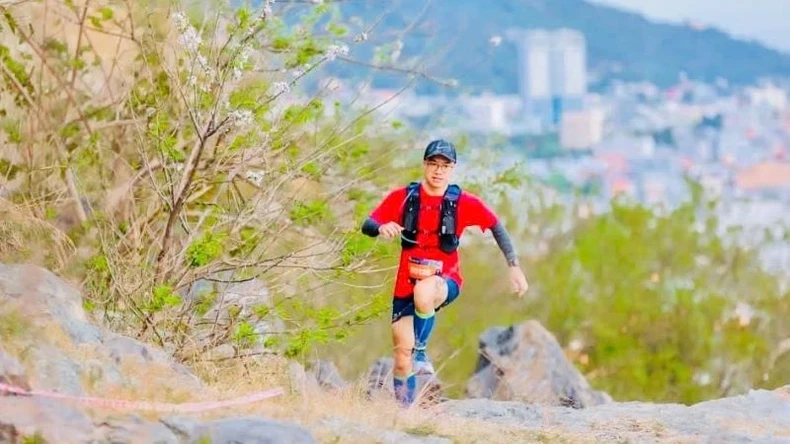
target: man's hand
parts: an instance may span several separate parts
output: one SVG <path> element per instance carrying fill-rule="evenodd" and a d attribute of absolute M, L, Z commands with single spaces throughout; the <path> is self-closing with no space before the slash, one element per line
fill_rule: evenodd
<path fill-rule="evenodd" d="M 389 222 L 384 224 L 379 227 L 379 234 L 385 238 L 389 239 L 394 238 L 400 235 L 400 234 L 403 229 L 398 223 L 394 222 Z"/>
<path fill-rule="evenodd" d="M 526 278 L 524 274 L 518 265 L 509 267 L 509 274 L 510 280 L 513 285 L 513 290 L 519 295 L 517 296 L 522 296 L 528 289 L 529 285 Z"/>

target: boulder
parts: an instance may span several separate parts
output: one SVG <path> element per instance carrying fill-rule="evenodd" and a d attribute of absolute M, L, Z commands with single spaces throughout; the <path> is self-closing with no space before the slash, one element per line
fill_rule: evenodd
<path fill-rule="evenodd" d="M 0 442 L 47 442 L 51 443 L 60 442 L 77 443 L 90 442 L 94 432 L 94 426 L 90 419 L 81 411 L 70 405 L 57 400 L 34 397 L 13 395 L 11 396 L 0 396 Z M 32 439 L 37 436 L 44 441 Z"/>
<path fill-rule="evenodd" d="M 7 346 L 25 351 L 23 362 L 31 371 L 27 379 L 28 387 L 74 395 L 85 395 L 95 391 L 119 390 L 128 391 L 147 390 L 153 392 L 161 388 L 187 395 L 203 386 L 200 380 L 182 365 L 177 363 L 162 349 L 106 330 L 93 323 L 84 309 L 82 295 L 72 285 L 45 269 L 31 265 L 12 265 L 0 264 L 0 293 L 1 323 L 11 319 L 15 325 Z M 141 372 L 130 372 L 137 367 Z"/>
<path fill-rule="evenodd" d="M 340 390 L 347 387 L 347 383 L 340 374 L 336 366 L 331 362 L 323 360 L 317 360 L 311 363 L 311 367 L 308 373 L 311 377 L 315 379 L 322 388 L 329 390 Z"/>
<path fill-rule="evenodd" d="M 22 307 L 26 320 L 35 325 L 46 326 L 51 323 L 58 325 L 71 343 L 82 344 L 88 343 L 97 344 L 101 342 L 102 333 L 100 329 L 90 322 L 83 308 L 81 294 L 72 286 L 58 277 L 53 273 L 41 267 L 30 265 L 12 265 L 0 264 L 0 299 L 4 298 L 18 307 Z"/>
<path fill-rule="evenodd" d="M 156 421 L 147 421 L 136 415 L 124 415 L 109 418 L 96 424 L 94 436 L 99 442 L 106 443 L 141 443 L 176 444 L 183 442 L 183 437 L 178 437 L 166 424 Z"/>
<path fill-rule="evenodd" d="M 558 405 L 582 408 L 610 402 L 611 398 L 604 393 L 592 389 L 584 377 L 565 356 L 556 338 L 537 321 L 526 322 L 508 327 L 491 327 L 479 337 L 479 353 L 477 365 L 474 373 L 467 385 L 467 395 L 472 398 L 487 398 L 499 400 L 510 400 L 543 405 Z"/>
<path fill-rule="evenodd" d="M 436 407 L 434 414 L 483 421 L 504 426 L 513 426 L 538 432 L 551 431 L 556 437 L 551 441 L 594 442 L 688 442 L 747 443 L 790 442 L 790 385 L 774 390 L 751 390 L 746 394 L 702 402 L 689 406 L 674 403 L 614 402 L 582 409 L 575 409 L 567 407 L 532 405 L 514 401 L 498 401 L 481 398 L 449 401 Z"/>

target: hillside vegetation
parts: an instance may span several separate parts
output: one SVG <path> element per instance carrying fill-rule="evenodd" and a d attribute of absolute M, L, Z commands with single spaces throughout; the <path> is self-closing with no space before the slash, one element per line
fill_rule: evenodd
<path fill-rule="evenodd" d="M 419 177 L 419 153 L 427 138 L 371 112 L 334 101 L 327 89 L 313 96 L 295 94 L 320 65 L 342 64 L 340 57 L 368 44 L 340 24 L 330 5 L 300 4 L 301 26 L 285 26 L 280 3 L 233 9 L 212 2 L 182 9 L 159 1 L 96 3 L 46 1 L 1 7 L 2 141 L 0 148 L 0 262 L 40 264 L 75 283 L 85 295 L 85 308 L 108 328 L 159 346 L 186 365 L 212 365 L 220 348 L 226 361 L 257 354 L 275 354 L 299 360 L 330 356 L 345 373 L 356 376 L 380 355 L 389 353 L 388 312 L 397 245 L 364 237 L 357 231 L 362 219 L 388 188 Z M 459 303 L 441 314 L 431 348 L 444 379 L 458 394 L 472 370 L 477 335 L 488 326 L 536 318 L 550 329 L 593 385 L 620 399 L 695 401 L 741 392 L 750 387 L 775 387 L 790 378 L 790 359 L 782 354 L 781 341 L 789 337 L 787 295 L 775 277 L 760 270 L 754 253 L 716 235 L 708 201 L 701 197 L 668 214 L 617 200 L 610 213 L 598 215 L 553 203 L 550 194 L 522 175 L 516 167 L 463 183 L 466 188 L 485 196 L 504 219 L 518 244 L 532 290 L 525 301 L 510 297 L 501 269 L 504 262 L 491 239 L 472 232 L 463 248 L 463 269 L 468 281 Z M 224 286 L 263 283 L 270 298 L 241 308 L 218 299 Z M 488 171 L 495 159 L 457 135 L 465 160 Z M 738 307 L 751 307 L 752 316 L 739 316 Z M 404 83 L 419 75 L 403 69 Z"/>

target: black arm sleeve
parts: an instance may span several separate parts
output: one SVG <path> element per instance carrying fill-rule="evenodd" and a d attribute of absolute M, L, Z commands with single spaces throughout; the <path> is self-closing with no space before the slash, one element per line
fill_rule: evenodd
<path fill-rule="evenodd" d="M 517 265 L 517 255 L 513 247 L 509 234 L 500 220 L 492 229 L 492 232 L 497 244 L 507 260 L 508 265 L 512 266 Z"/>
<path fill-rule="evenodd" d="M 369 216 L 363 223 L 361 229 L 362 233 L 368 236 L 373 237 L 377 237 L 379 234 L 379 228 L 380 224 L 379 224 L 371 218 Z"/>

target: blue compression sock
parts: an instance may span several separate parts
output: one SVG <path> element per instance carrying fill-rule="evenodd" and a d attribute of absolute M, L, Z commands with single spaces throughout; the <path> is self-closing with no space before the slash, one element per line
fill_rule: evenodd
<path fill-rule="evenodd" d="M 408 376 L 404 377 L 394 376 L 393 378 L 395 397 L 400 404 L 405 407 L 413 404 L 416 387 L 416 377 L 413 371 Z"/>
<path fill-rule="evenodd" d="M 425 350 L 427 346 L 427 343 L 435 323 L 435 310 L 433 310 L 429 313 L 423 313 L 416 309 L 413 324 L 414 322 L 415 344 L 415 360 L 425 360 Z"/>

